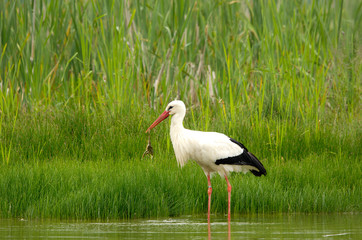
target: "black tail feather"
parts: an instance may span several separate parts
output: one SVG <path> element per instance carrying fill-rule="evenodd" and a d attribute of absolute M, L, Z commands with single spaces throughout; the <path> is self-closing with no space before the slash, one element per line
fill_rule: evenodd
<path fill-rule="evenodd" d="M 249 152 L 248 153 L 249 157 L 253 160 L 251 161 L 255 164 L 254 166 L 260 171 L 253 170 L 249 170 L 256 176 L 258 176 L 265 175 L 265 177 L 267 173 L 266 170 L 263 165 L 256 157 L 256 156 Z"/>

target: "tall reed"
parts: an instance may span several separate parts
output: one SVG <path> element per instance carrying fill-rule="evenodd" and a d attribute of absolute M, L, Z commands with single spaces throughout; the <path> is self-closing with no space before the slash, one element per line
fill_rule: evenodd
<path fill-rule="evenodd" d="M 270 116 L 297 119 L 303 122 L 313 120 L 318 131 L 318 121 L 330 112 L 346 113 L 345 108 L 340 106 L 340 96 L 344 95 L 349 115 L 357 109 L 360 90 L 357 79 L 361 77 L 360 43 L 361 3 L 349 1 L 308 1 L 283 3 L 279 1 L 211 2 L 179 1 L 127 2 L 129 1 L 101 3 L 95 1 L 77 2 L 66 1 L 58 2 L 38 2 L 6 1 L 1 4 L 1 78 L 2 110 L 11 113 L 15 112 L 19 103 L 24 109 L 35 111 L 39 108 L 58 108 L 66 106 L 91 111 L 106 108 L 114 110 L 125 104 L 146 102 L 153 108 L 178 96 L 191 104 L 208 103 L 210 87 L 214 92 L 211 96 L 226 103 L 233 122 L 236 109 L 245 106 L 250 112 L 258 108 L 254 121 Z M 212 85 L 208 87 L 207 75 L 208 69 L 216 75 Z"/>

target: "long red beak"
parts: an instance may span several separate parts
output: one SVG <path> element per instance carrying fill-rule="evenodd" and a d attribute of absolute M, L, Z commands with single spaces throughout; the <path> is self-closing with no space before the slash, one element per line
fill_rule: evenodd
<path fill-rule="evenodd" d="M 146 133 L 150 131 L 151 129 L 155 127 L 161 122 L 169 116 L 169 111 L 164 111 L 152 124 L 146 131 Z"/>

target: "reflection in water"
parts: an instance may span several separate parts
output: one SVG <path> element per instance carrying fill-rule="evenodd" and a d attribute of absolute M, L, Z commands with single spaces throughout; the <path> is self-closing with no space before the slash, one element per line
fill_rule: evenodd
<path fill-rule="evenodd" d="M 231 238 L 231 225 L 230 214 L 229 212 L 228 219 L 228 227 L 227 236 L 228 238 L 226 239 L 230 240 Z M 211 240 L 211 227 L 210 218 L 208 218 L 208 240 Z"/>
<path fill-rule="evenodd" d="M 34 220 L 8 219 L 0 219 L 0 233 L 1 239 L 52 239 L 56 238 L 61 239 L 90 239 L 200 239 L 253 239 L 257 238 L 274 239 L 357 239 L 362 235 L 362 231 L 360 227 L 362 222 L 362 214 L 340 214 L 306 215 L 298 214 L 296 215 L 268 215 L 246 216 L 234 216 L 229 224 L 226 217 L 212 216 L 212 223 L 209 225 L 205 220 L 204 216 L 195 217 L 193 216 L 185 216 L 180 218 L 149 220 L 142 219 L 127 221 L 96 222 L 74 221 Z"/>

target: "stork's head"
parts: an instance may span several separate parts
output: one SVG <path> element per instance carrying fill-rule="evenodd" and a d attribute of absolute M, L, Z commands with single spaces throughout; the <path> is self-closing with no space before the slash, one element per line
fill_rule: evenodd
<path fill-rule="evenodd" d="M 146 132 L 148 132 L 153 128 L 156 126 L 170 115 L 171 115 L 175 114 L 184 116 L 186 112 L 186 108 L 184 103 L 180 100 L 177 100 L 170 102 L 167 106 L 165 110 L 154 122 L 147 130 Z"/>
<path fill-rule="evenodd" d="M 167 106 L 165 110 L 166 111 L 171 115 L 178 113 L 182 113 L 186 112 L 186 107 L 184 103 L 182 103 L 184 102 L 180 100 L 177 100 L 170 102 Z"/>

